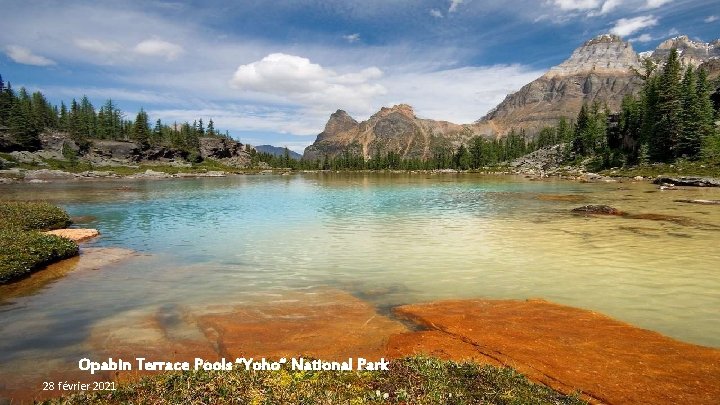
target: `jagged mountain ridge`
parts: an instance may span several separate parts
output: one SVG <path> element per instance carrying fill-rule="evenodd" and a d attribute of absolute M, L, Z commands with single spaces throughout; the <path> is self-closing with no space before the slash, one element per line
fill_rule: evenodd
<path fill-rule="evenodd" d="M 334 157 L 346 151 L 361 154 L 366 158 L 391 151 L 398 153 L 404 158 L 429 158 L 436 146 L 457 146 L 478 135 L 490 138 L 502 137 L 514 129 L 522 129 L 532 136 L 545 126 L 555 125 L 561 117 L 573 119 L 584 103 L 599 101 L 616 111 L 625 95 L 637 93 L 641 86 L 642 57 L 648 57 L 658 62 L 665 59 L 670 49 L 677 48 L 684 63 L 696 66 L 720 57 L 720 40 L 704 43 L 690 40 L 686 35 L 664 41 L 656 50 L 645 56 L 638 55 L 629 43 L 615 35 L 603 34 L 585 42 L 572 53 L 570 57 L 518 91 L 507 96 L 504 101 L 475 123 L 463 125 L 417 118 L 409 105 L 400 105 L 382 109 L 366 121 L 358 122 L 341 109 L 332 114 L 323 132 L 319 134 L 314 144 L 305 149 L 304 159 L 314 159 L 326 156 Z"/>
<path fill-rule="evenodd" d="M 703 63 L 715 59 L 720 58 L 720 38 L 709 43 L 691 40 L 688 36 L 683 35 L 663 41 L 652 53 L 650 57 L 657 62 L 661 62 L 665 60 L 670 52 L 670 50 L 674 48 L 678 50 L 679 57 L 682 64 L 697 67 Z"/>
<path fill-rule="evenodd" d="M 428 159 L 436 146 L 450 146 L 455 147 L 466 141 L 476 133 L 473 125 L 459 125 L 444 121 L 438 121 L 418 118 L 410 105 L 401 104 L 389 108 L 385 107 L 365 121 L 359 122 L 354 119 L 343 110 L 339 110 L 332 114 L 323 132 L 319 134 L 314 144 L 305 148 L 304 159 L 318 159 L 327 155 L 333 157 L 347 151 L 369 158 L 377 154 L 385 154 L 389 151 L 394 151 L 404 158 Z"/>

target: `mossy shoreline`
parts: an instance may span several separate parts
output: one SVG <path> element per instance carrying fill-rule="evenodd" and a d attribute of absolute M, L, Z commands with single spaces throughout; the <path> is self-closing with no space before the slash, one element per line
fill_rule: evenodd
<path fill-rule="evenodd" d="M 75 394 L 46 400 L 44 404 L 114 404 L 137 403 L 169 404 L 184 403 L 225 404 L 477 404 L 585 404 L 577 395 L 569 396 L 532 382 L 511 368 L 501 368 L 468 362 L 460 363 L 422 356 L 415 356 L 391 361 L 388 371 L 295 371 L 284 368 L 277 371 L 203 371 L 169 372 L 146 377 L 138 381 L 120 384 L 117 390 Z"/>
<path fill-rule="evenodd" d="M 4 284 L 21 279 L 53 262 L 74 256 L 79 253 L 78 245 L 72 241 L 58 236 L 44 234 L 40 232 L 68 227 L 71 222 L 67 214 L 61 209 L 45 202 L 30 202 L 0 201 L 0 284 Z"/>

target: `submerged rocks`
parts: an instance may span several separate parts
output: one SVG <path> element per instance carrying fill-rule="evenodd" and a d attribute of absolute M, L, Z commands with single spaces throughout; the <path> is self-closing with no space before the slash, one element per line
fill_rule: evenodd
<path fill-rule="evenodd" d="M 588 216 L 591 215 L 601 215 L 621 217 L 627 219 L 634 219 L 671 222 L 683 226 L 689 226 L 695 224 L 695 222 L 689 218 L 681 216 L 655 213 L 628 213 L 607 205 L 588 205 L 576 208 L 571 210 L 572 214 Z"/>
<path fill-rule="evenodd" d="M 274 358 L 308 356 L 325 360 L 345 360 L 349 357 L 362 357 L 375 360 L 385 355 L 386 343 L 391 335 L 410 332 L 403 324 L 377 313 L 373 306 L 345 292 L 336 290 L 315 290 L 307 292 L 291 292 L 277 298 L 274 293 L 268 300 L 246 303 L 240 306 L 219 306 L 206 308 L 188 307 L 158 308 L 148 311 L 133 311 L 110 318 L 93 327 L 90 334 L 90 345 L 98 352 L 121 357 L 173 353 L 175 361 L 190 359 L 201 355 L 207 358 L 232 357 Z"/>
<path fill-rule="evenodd" d="M 656 178 L 653 182 L 654 184 L 663 185 L 683 186 L 702 187 L 720 187 L 720 179 L 705 177 L 663 177 L 661 176 Z"/>
<path fill-rule="evenodd" d="M 393 336 L 388 345 L 396 356 L 425 353 L 459 361 L 471 359 L 482 362 L 510 366 L 532 379 L 564 393 L 578 392 L 592 402 L 619 404 L 624 403 L 715 404 L 720 396 L 720 350 L 681 342 L 610 318 L 599 313 L 538 300 L 519 301 L 513 300 L 457 300 L 403 306 L 395 309 L 396 314 L 430 330 Z"/>
<path fill-rule="evenodd" d="M 575 208 L 571 210 L 572 213 L 582 215 L 608 215 L 621 216 L 625 215 L 625 213 L 613 207 L 606 205 L 586 205 L 581 207 Z"/>

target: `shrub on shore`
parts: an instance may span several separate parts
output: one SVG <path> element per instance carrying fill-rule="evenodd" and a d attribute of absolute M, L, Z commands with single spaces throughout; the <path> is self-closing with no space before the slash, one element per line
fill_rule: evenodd
<path fill-rule="evenodd" d="M 97 404 L 145 403 L 162 404 L 189 403 L 265 403 L 269 404 L 292 403 L 332 404 L 341 403 L 364 404 L 444 404 L 585 404 L 581 399 L 561 394 L 549 388 L 531 382 L 512 369 L 478 365 L 474 363 L 459 363 L 426 357 L 411 357 L 391 362 L 389 371 L 369 372 L 305 371 L 292 371 L 285 369 L 277 371 L 247 371 L 241 370 L 206 372 L 165 373 L 145 378 L 137 382 L 119 386 L 117 391 L 82 393 L 68 397 L 49 400 L 47 404 Z"/>
<path fill-rule="evenodd" d="M 32 272 L 58 260 L 78 255 L 78 247 L 76 243 L 61 237 L 43 234 L 37 231 L 62 228 L 67 227 L 71 222 L 67 214 L 61 209 L 48 203 L 36 202 L 26 202 L 0 201 L 0 284 L 7 283 L 26 276 Z"/>
<path fill-rule="evenodd" d="M 61 209 L 48 203 L 42 202 L 0 201 L 0 229 L 14 229 L 27 231 L 32 230 L 50 230 L 54 229 L 65 228 L 71 224 L 69 216 Z"/>
<path fill-rule="evenodd" d="M 34 231 L 22 231 L 14 229 L 0 229 L 0 285 L 23 277 L 36 270 L 46 265 L 61 259 L 72 257 L 78 254 L 78 246 L 73 241 L 54 235 L 47 235 Z"/>

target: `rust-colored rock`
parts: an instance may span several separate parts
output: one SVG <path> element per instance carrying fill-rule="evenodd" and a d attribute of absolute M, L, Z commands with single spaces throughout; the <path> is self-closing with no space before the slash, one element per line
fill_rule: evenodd
<path fill-rule="evenodd" d="M 342 291 L 322 290 L 323 291 L 289 293 L 273 299 L 239 306 L 222 306 L 194 310 L 190 307 L 167 306 L 148 311 L 136 311 L 125 313 L 95 325 L 90 334 L 90 345 L 105 356 L 132 358 L 137 355 L 164 358 L 172 357 L 172 361 L 189 361 L 196 357 L 233 359 L 237 357 L 272 358 L 305 356 L 329 360 L 345 360 L 349 357 L 379 358 L 385 356 L 386 343 L 391 335 L 409 332 L 404 325 L 377 313 L 373 306 Z"/>
<path fill-rule="evenodd" d="M 400 323 L 377 313 L 372 305 L 342 291 L 328 290 L 310 294 L 298 294 L 273 303 L 239 307 L 228 313 L 199 316 L 198 322 L 208 336 L 217 335 L 217 344 L 222 354 L 234 357 L 267 357 L 271 358 L 305 356 L 329 360 L 345 360 L 349 357 L 379 358 L 385 356 L 385 346 L 390 335 L 407 332 L 407 328 Z"/>
<path fill-rule="evenodd" d="M 43 232 L 46 234 L 54 235 L 69 239 L 75 242 L 79 242 L 87 240 L 95 237 L 99 235 L 99 231 L 95 229 L 68 228 L 66 229 L 60 229 Z"/>
<path fill-rule="evenodd" d="M 458 360 L 468 358 L 468 345 L 473 346 L 477 352 L 516 369 L 531 378 L 568 394 L 576 390 L 596 402 L 619 404 L 651 403 L 656 404 L 716 404 L 720 395 L 720 350 L 685 343 L 617 321 L 598 313 L 537 300 L 524 301 L 504 300 L 466 300 L 402 306 L 396 309 L 396 313 L 447 336 L 441 340 L 444 353 L 458 355 Z M 426 339 L 426 335 L 419 335 L 418 340 Z M 412 341 L 410 336 L 401 337 Z"/>
<path fill-rule="evenodd" d="M 463 361 L 470 361 L 497 366 L 503 365 L 500 361 L 481 352 L 473 345 L 465 342 L 439 330 L 427 330 L 429 331 L 408 332 L 391 336 L 387 345 L 387 356 L 394 359 L 421 354 L 435 357 L 446 360 Z"/>

